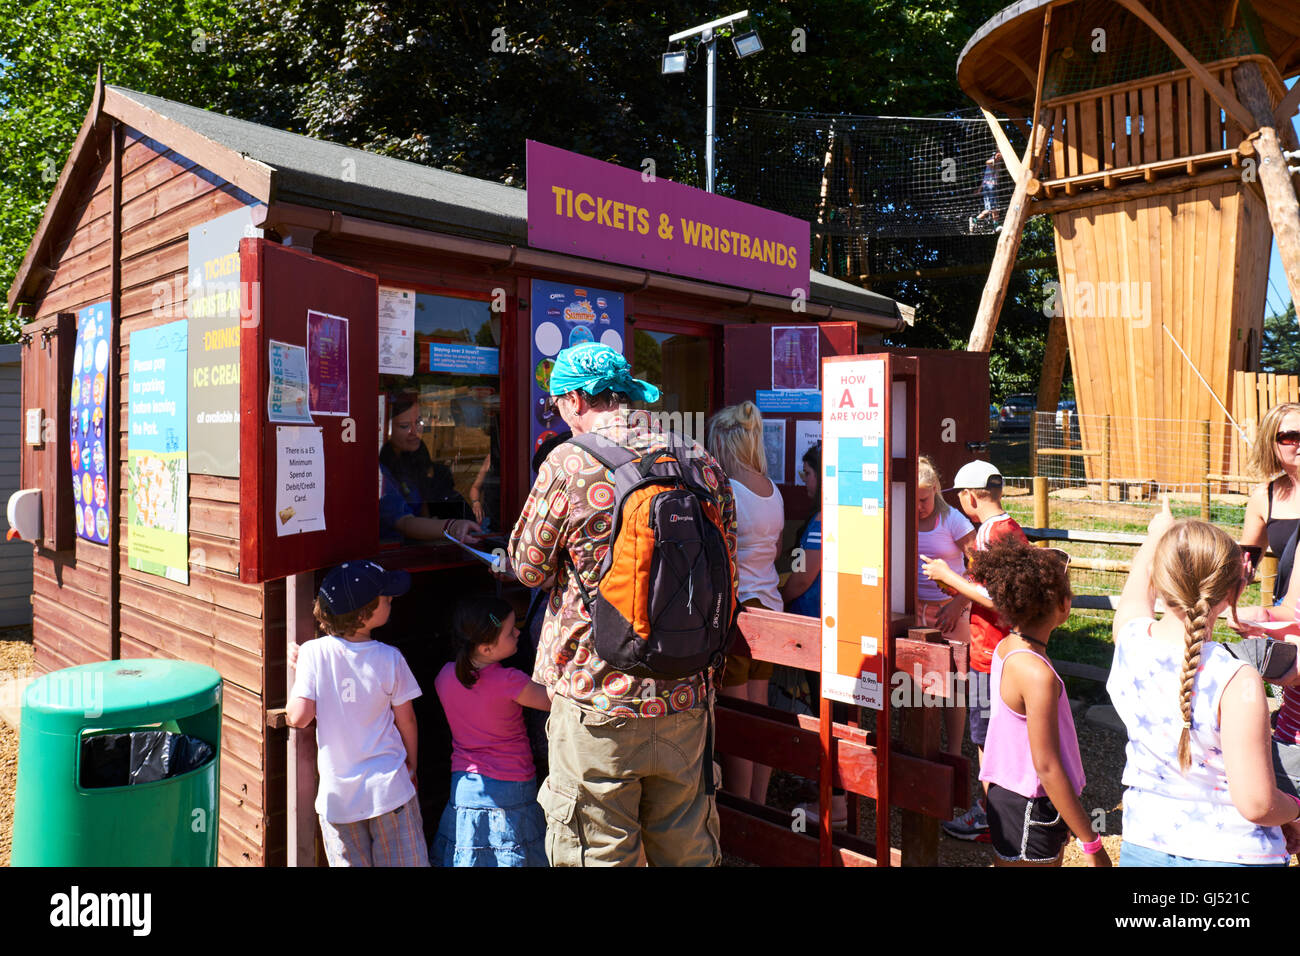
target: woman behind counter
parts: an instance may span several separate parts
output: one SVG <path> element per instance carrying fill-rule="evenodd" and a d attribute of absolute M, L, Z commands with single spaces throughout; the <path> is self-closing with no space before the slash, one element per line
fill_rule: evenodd
<path fill-rule="evenodd" d="M 413 399 L 399 399 L 394 403 L 389 437 L 379 455 L 382 486 L 380 500 L 380 538 L 392 539 L 398 536 L 411 539 L 434 540 L 450 536 L 471 543 L 477 541 L 483 532 L 478 523 L 467 519 L 468 505 L 456 490 L 451 472 L 444 464 L 433 460 L 422 438 L 424 423 L 418 416 L 419 406 Z"/>

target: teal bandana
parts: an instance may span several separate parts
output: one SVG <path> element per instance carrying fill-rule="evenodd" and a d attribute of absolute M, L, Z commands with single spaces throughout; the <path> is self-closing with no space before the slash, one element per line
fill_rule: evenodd
<path fill-rule="evenodd" d="M 637 401 L 652 403 L 660 398 L 660 390 L 652 384 L 632 377 L 630 366 L 623 355 L 608 345 L 588 342 L 562 350 L 556 357 L 550 380 L 550 394 L 557 397 L 579 389 L 593 396 L 610 389 L 620 392 Z"/>

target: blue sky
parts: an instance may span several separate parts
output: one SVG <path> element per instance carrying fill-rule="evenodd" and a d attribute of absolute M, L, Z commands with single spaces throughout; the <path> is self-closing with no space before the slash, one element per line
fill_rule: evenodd
<path fill-rule="evenodd" d="M 1291 296 L 1278 251 L 1275 242 L 1271 252 L 1267 300 L 1266 315 L 1278 314 L 1286 310 L 1287 306 L 1291 301 Z M 1300 117 L 1293 117 L 1292 123 L 1300 137 L 1300 124 L 1296 122 Z M 1293 86 L 1297 80 L 1293 78 L 1287 86 Z"/>

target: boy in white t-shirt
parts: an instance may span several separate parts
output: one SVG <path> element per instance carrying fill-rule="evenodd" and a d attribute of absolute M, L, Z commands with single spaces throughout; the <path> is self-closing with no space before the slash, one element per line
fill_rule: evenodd
<path fill-rule="evenodd" d="M 408 591 L 411 577 L 405 571 L 388 572 L 372 561 L 347 562 L 326 575 L 313 610 L 325 636 L 302 644 L 296 660 L 296 674 L 287 709 L 289 726 L 303 728 L 317 720 L 319 787 L 315 807 L 320 819 L 327 858 L 331 866 L 429 866 L 416 789 L 417 729 L 412 702 L 422 692 L 398 649 L 371 639 L 370 632 L 388 621 L 392 598 Z"/>

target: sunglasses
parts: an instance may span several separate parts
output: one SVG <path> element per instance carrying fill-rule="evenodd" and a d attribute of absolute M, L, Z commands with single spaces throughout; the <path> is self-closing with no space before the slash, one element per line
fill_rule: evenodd
<path fill-rule="evenodd" d="M 1068 571 L 1071 561 L 1071 557 L 1069 553 L 1062 549 L 1056 548 L 1046 548 L 1045 550 L 1057 557 L 1065 566 Z"/>
<path fill-rule="evenodd" d="M 1295 430 L 1279 431 L 1276 436 L 1276 440 L 1277 444 L 1289 447 L 1293 447 L 1300 446 L 1300 431 Z"/>

